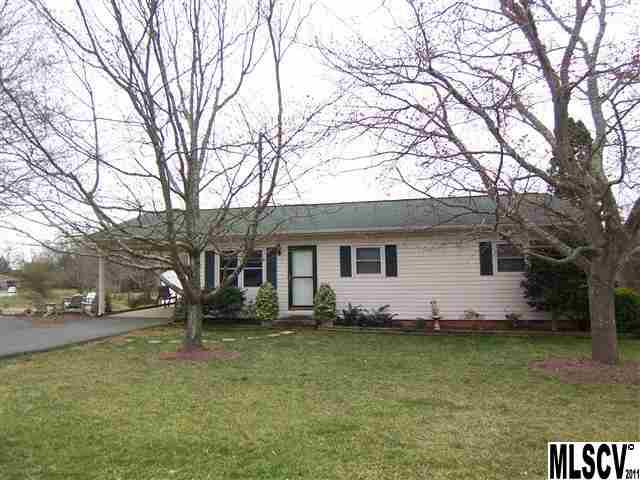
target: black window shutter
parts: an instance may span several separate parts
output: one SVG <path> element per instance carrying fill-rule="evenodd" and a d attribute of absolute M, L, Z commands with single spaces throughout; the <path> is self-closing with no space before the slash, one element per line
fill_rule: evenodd
<path fill-rule="evenodd" d="M 275 288 L 277 288 L 277 248 L 267 248 L 267 259 L 266 261 L 267 273 L 266 277 L 268 282 Z"/>
<path fill-rule="evenodd" d="M 214 289 L 215 273 L 215 251 L 206 251 L 205 254 L 205 289 Z"/>
<path fill-rule="evenodd" d="M 396 245 L 385 245 L 385 269 L 387 277 L 398 277 L 397 254 L 397 249 Z"/>
<path fill-rule="evenodd" d="M 480 275 L 487 276 L 493 275 L 493 261 L 492 242 L 479 242 L 480 266 Z"/>
<path fill-rule="evenodd" d="M 351 247 L 352 246 L 340 246 L 340 277 L 351 277 L 352 275 Z"/>

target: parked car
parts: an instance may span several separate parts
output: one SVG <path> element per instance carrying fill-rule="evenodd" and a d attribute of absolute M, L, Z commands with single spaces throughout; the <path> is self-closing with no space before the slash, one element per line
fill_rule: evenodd
<path fill-rule="evenodd" d="M 17 293 L 17 288 L 14 286 L 9 286 L 7 290 L 7 294 L 10 295 L 16 295 Z"/>
<path fill-rule="evenodd" d="M 85 296 L 82 302 L 82 305 L 91 305 L 96 302 L 96 292 L 88 292 Z"/>
<path fill-rule="evenodd" d="M 63 298 L 63 306 L 65 310 L 81 309 L 84 301 L 85 297 L 79 294 L 71 297 L 67 297 Z"/>

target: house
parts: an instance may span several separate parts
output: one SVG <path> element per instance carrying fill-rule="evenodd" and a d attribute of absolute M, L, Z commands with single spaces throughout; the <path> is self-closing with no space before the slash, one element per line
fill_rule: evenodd
<path fill-rule="evenodd" d="M 277 288 L 281 319 L 299 319 L 311 316 L 314 294 L 320 283 L 328 283 L 335 290 L 339 309 L 349 302 L 369 309 L 388 304 L 398 320 L 408 322 L 430 317 L 430 301 L 437 300 L 445 325 L 466 327 L 471 323 L 493 329 L 504 321 L 507 313 L 520 313 L 525 321 L 549 321 L 546 313 L 533 311 L 525 302 L 520 284 L 525 266 L 525 257 L 512 245 L 499 239 L 494 230 L 495 210 L 493 202 L 488 197 L 461 197 L 444 199 L 411 199 L 307 205 L 290 205 L 274 207 L 267 222 L 278 227 L 273 234 L 259 244 L 235 282 L 238 287 L 245 289 L 249 298 L 254 298 L 261 282 L 269 281 Z M 201 283 L 208 289 L 216 288 L 224 277 L 236 268 L 238 260 L 235 256 L 209 250 L 201 256 Z M 528 213 L 533 221 L 545 224 L 545 209 L 532 207 Z M 480 314 L 481 322 L 471 322 L 465 312 L 471 310 Z M 539 199 L 553 199 L 542 194 Z"/>

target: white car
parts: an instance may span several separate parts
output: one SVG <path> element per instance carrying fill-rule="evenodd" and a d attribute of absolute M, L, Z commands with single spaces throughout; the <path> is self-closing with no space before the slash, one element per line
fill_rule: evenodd
<path fill-rule="evenodd" d="M 83 305 L 91 305 L 95 302 L 96 298 L 96 292 L 88 292 L 84 298 L 82 302 Z"/>
<path fill-rule="evenodd" d="M 7 294 L 10 295 L 16 295 L 17 293 L 17 288 L 15 286 L 11 286 L 7 288 Z"/>

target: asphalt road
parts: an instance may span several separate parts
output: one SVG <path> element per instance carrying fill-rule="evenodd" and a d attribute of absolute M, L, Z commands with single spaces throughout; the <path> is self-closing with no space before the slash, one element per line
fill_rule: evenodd
<path fill-rule="evenodd" d="M 32 353 L 57 348 L 62 346 L 120 334 L 146 327 L 165 324 L 169 320 L 166 318 L 109 317 L 69 320 L 59 326 L 32 326 L 31 321 L 17 317 L 0 317 L 0 358 L 25 353 Z"/>

